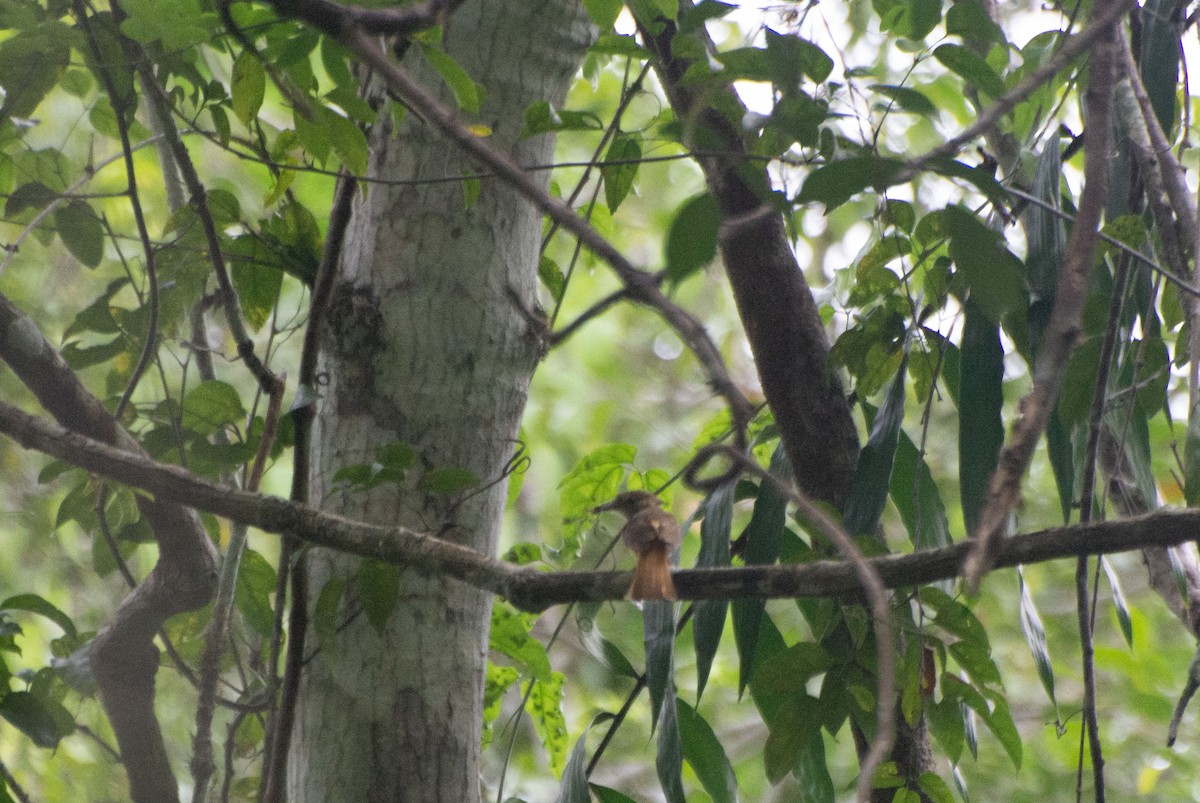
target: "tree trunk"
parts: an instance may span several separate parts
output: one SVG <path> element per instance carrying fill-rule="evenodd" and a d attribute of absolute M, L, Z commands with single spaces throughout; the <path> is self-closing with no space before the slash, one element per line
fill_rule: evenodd
<path fill-rule="evenodd" d="M 505 497 L 504 467 L 511 456 L 539 347 L 516 303 L 534 307 L 542 216 L 498 180 L 482 179 L 475 203 L 466 202 L 464 182 L 368 184 L 356 203 L 322 335 L 324 377 L 314 432 L 311 500 L 327 510 L 370 521 L 402 524 L 421 531 L 466 533 L 470 547 L 494 553 Z M 289 764 L 290 801 L 364 800 L 473 801 L 480 799 L 479 766 L 482 697 L 491 597 L 452 580 L 401 574 L 396 605 L 381 634 L 362 613 L 358 560 L 317 549 L 308 554 L 312 606 L 328 581 L 346 582 L 332 645 L 324 643 L 305 667 Z M 525 108 L 539 99 L 560 105 L 591 34 L 578 3 L 564 0 L 496 5 L 471 0 L 446 22 L 446 50 L 486 91 L 478 122 L 522 164 L 546 164 L 553 155 L 553 140 L 545 135 L 518 142 Z M 404 114 L 398 127 L 386 106 L 371 133 L 370 176 L 390 181 L 430 180 L 473 173 L 478 169 L 412 113 Z M 402 484 L 386 483 L 368 491 L 348 491 L 332 482 L 338 468 L 375 461 L 379 446 L 407 444 L 417 457 Z M 405 56 L 405 68 L 453 105 L 451 94 L 415 44 Z M 441 494 L 429 485 L 438 469 L 467 469 L 481 481 L 475 489 Z"/>

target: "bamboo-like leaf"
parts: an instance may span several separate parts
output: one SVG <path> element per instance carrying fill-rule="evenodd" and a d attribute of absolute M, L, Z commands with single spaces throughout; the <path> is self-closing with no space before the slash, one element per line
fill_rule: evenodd
<path fill-rule="evenodd" d="M 676 704 L 679 729 L 684 757 L 701 782 L 705 790 L 715 803 L 734 803 L 737 799 L 737 780 L 723 745 L 707 721 L 681 698 L 677 698 Z"/>
<path fill-rule="evenodd" d="M 1036 606 L 1024 577 L 1023 571 L 1019 566 L 1017 573 L 1020 595 L 1020 620 L 1027 644 L 1032 654 L 1039 677 L 1048 696 L 1057 711 L 1058 706 L 1055 693 L 1055 681 L 1052 663 L 1049 653 L 1044 627 Z"/>
<path fill-rule="evenodd" d="M 556 803 L 590 803 L 589 785 L 586 772 L 587 762 L 586 739 L 593 727 L 611 717 L 609 714 L 603 713 L 596 716 L 580 736 L 571 751 L 570 757 L 564 769 L 559 793 Z"/>
<path fill-rule="evenodd" d="M 664 698 L 658 717 L 659 723 L 656 756 L 656 769 L 667 803 L 686 803 L 682 780 L 683 747 L 681 738 L 676 706 L 676 698 L 672 684 L 671 693 Z"/>
<path fill-rule="evenodd" d="M 1051 466 L 1058 492 L 1064 524 L 1068 523 L 1074 506 L 1074 482 L 1075 476 L 1073 447 L 1070 435 L 1062 421 L 1056 408 L 1051 413 L 1046 432 L 1047 446 Z"/>
<path fill-rule="evenodd" d="M 673 655 L 675 636 L 675 603 L 664 601 L 645 601 L 643 609 L 644 643 L 645 641 L 647 686 L 650 694 L 653 718 L 656 723 L 666 696 L 674 697 L 673 668 Z"/>
<path fill-rule="evenodd" d="M 852 535 L 870 535 L 874 533 L 886 504 L 904 410 L 905 388 L 908 360 L 906 354 L 884 394 L 883 402 L 873 422 L 870 435 L 860 454 L 844 519 L 845 528 Z"/>
<path fill-rule="evenodd" d="M 1057 283 L 1057 273 L 1065 252 L 1066 244 L 1065 228 L 1062 219 L 1052 211 L 1036 204 L 1030 204 L 1024 214 L 1028 245 L 1026 268 L 1031 291 L 1039 299 L 1052 303 Z M 1033 194 L 1052 209 L 1060 209 L 1061 160 L 1058 136 L 1053 136 L 1045 144 L 1038 159 L 1034 177 Z M 1031 337 L 1035 343 L 1040 341 L 1041 329 L 1031 321 Z"/>
<path fill-rule="evenodd" d="M 701 544 L 697 567 L 729 566 L 731 561 L 730 554 L 730 542 L 735 483 L 730 483 L 713 491 L 704 504 L 705 513 L 701 526 Z M 712 663 L 724 629 L 728 611 L 728 600 L 700 600 L 695 603 L 694 612 L 693 637 L 697 667 L 697 683 L 696 700 L 700 700 L 710 672 Z"/>
<path fill-rule="evenodd" d="M 742 555 L 747 565 L 774 563 L 778 559 L 786 513 L 786 498 L 776 490 L 772 483 L 763 482 L 760 486 L 751 519 L 742 535 L 744 546 Z M 739 681 L 739 695 L 745 690 L 755 665 L 755 656 L 765 604 L 763 599 L 736 599 L 732 605 L 732 615 L 740 662 Z M 770 472 L 787 482 L 789 475 L 787 458 L 780 445 L 773 454 L 770 463 Z"/>
<path fill-rule="evenodd" d="M 917 550 L 947 546 L 951 541 L 948 520 L 939 489 L 926 462 L 908 435 L 901 431 L 894 461 L 890 484 L 890 496 L 900 513 L 913 544 Z"/>
<path fill-rule="evenodd" d="M 1127 644 L 1131 649 L 1133 646 L 1133 629 L 1131 616 L 1127 601 L 1122 591 L 1118 577 L 1111 565 L 1104 557 L 1099 557 L 1100 563 L 1106 574 L 1110 587 L 1120 627 Z"/>
<path fill-rule="evenodd" d="M 1139 17 L 1142 21 L 1141 31 L 1140 68 L 1141 77 L 1158 121 L 1169 138 L 1177 123 L 1175 108 L 1178 80 L 1183 16 L 1179 13 L 1180 5 L 1178 0 L 1147 0 Z"/>
<path fill-rule="evenodd" d="M 1001 414 L 1002 408 L 1003 354 L 998 327 L 978 305 L 968 301 L 965 306 L 965 319 L 961 347 L 960 401 L 959 408 L 959 479 L 964 520 L 968 534 L 974 531 L 986 496 L 991 476 L 996 467 L 1004 435 Z"/>

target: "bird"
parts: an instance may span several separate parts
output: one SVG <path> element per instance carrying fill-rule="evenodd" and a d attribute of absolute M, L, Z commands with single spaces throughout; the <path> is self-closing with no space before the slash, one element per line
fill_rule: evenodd
<path fill-rule="evenodd" d="M 608 503 L 593 508 L 593 514 L 613 510 L 624 515 L 627 520 L 619 534 L 623 541 L 637 556 L 632 583 L 625 597 L 631 600 L 675 600 L 677 595 L 670 571 L 670 553 L 680 545 L 682 535 L 679 525 L 673 516 L 662 509 L 661 502 L 655 494 L 640 490 L 624 491 Z"/>

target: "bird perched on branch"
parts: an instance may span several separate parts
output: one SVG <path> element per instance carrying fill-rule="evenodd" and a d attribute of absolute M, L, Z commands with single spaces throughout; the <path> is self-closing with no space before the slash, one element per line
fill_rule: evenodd
<path fill-rule="evenodd" d="M 681 543 L 681 530 L 675 518 L 661 508 L 661 502 L 657 496 L 644 490 L 622 492 L 610 502 L 592 509 L 594 513 L 614 510 L 624 515 L 628 520 L 619 532 L 622 540 L 637 556 L 633 579 L 626 597 L 632 600 L 674 600 L 677 595 L 670 571 L 670 553 Z"/>

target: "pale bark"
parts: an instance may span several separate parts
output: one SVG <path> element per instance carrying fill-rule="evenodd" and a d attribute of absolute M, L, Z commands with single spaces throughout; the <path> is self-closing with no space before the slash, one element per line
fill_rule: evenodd
<path fill-rule="evenodd" d="M 463 494 L 426 494 L 416 484 L 428 469 L 468 468 L 487 485 L 498 479 L 511 455 L 539 345 L 515 301 L 533 307 L 542 216 L 503 183 L 484 178 L 477 203 L 467 209 L 461 182 L 385 186 L 374 184 L 356 204 L 324 328 L 323 369 L 327 377 L 314 430 L 311 500 L 328 510 L 375 522 L 399 524 L 468 538 L 467 544 L 487 554 L 494 552 L 505 496 L 503 480 L 458 503 Z M 290 801 L 363 800 L 478 801 L 482 690 L 491 596 L 445 578 L 403 574 L 398 603 L 382 636 L 358 614 L 357 559 L 316 549 L 308 555 L 313 599 L 330 578 L 345 578 L 350 587 L 338 614 L 350 623 L 339 631 L 334 650 L 322 650 L 305 666 L 289 768 Z M 549 162 L 553 143 L 546 135 L 518 142 L 525 108 L 538 99 L 561 103 L 590 32 L 578 4 L 564 0 L 489 5 L 470 1 L 446 22 L 446 49 L 487 91 L 479 121 L 523 165 Z M 474 172 L 475 166 L 412 113 L 395 130 L 386 107 L 371 134 L 371 175 L 382 179 L 432 179 Z M 331 478 L 341 466 L 373 462 L 377 446 L 407 443 L 419 457 L 405 487 L 385 485 L 365 494 L 335 490 Z M 414 45 L 404 60 L 411 73 L 452 103 L 440 79 Z"/>

